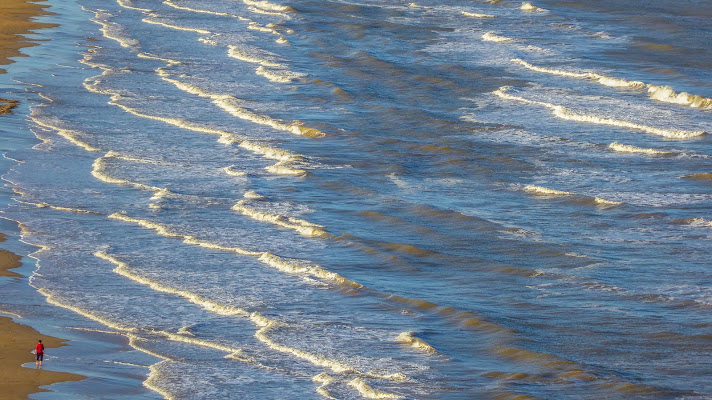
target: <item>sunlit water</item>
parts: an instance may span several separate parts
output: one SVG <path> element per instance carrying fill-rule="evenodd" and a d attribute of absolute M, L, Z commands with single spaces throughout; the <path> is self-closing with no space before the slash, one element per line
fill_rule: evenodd
<path fill-rule="evenodd" d="M 622 398 L 633 399 L 706 398 L 712 394 L 712 276 L 708 254 L 712 232 L 712 153 L 707 132 L 712 132 L 711 9 L 709 2 L 560 2 L 366 1 L 82 0 L 67 10 L 84 17 L 76 42 L 51 74 L 20 77 L 41 95 L 27 123 L 42 144 L 7 155 L 22 162 L 5 176 L 17 191 L 16 203 L 4 214 L 24 224 L 24 240 L 42 248 L 32 284 L 51 303 L 84 316 L 84 328 L 118 332 L 128 337 L 133 347 L 162 359 L 149 370 L 145 386 L 168 398 L 506 399 L 535 398 L 580 399 Z"/>

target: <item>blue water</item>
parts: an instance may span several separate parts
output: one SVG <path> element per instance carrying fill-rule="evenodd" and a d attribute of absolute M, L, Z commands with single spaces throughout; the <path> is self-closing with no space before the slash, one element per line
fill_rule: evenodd
<path fill-rule="evenodd" d="M 72 322 L 55 321 L 76 331 L 117 333 L 144 356 L 137 364 L 146 374 L 135 381 L 159 397 L 175 399 L 237 398 L 578 399 L 687 399 L 711 397 L 712 293 L 709 247 L 712 236 L 712 153 L 708 132 L 712 132 L 711 5 L 705 1 L 667 2 L 470 2 L 439 0 L 419 2 L 348 1 L 82 0 L 56 5 L 53 20 L 72 19 L 53 33 L 63 44 L 53 67 L 16 73 L 34 99 L 25 127 L 39 139 L 34 148 L 9 151 L 6 156 L 21 161 L 4 176 L 16 193 L 4 216 L 22 223 L 24 241 L 37 247 L 38 268 L 29 282 L 49 303 L 76 314 Z M 89 380 L 86 391 L 99 390 L 97 380 Z"/>

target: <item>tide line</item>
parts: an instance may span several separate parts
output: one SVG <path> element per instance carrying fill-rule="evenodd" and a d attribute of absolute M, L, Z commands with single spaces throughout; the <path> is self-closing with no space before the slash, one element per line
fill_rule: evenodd
<path fill-rule="evenodd" d="M 637 147 L 635 146 L 622 144 L 617 142 L 613 142 L 608 146 L 611 150 L 622 153 L 643 154 L 651 156 L 658 156 L 673 155 L 677 153 L 663 151 L 654 149 Z"/>
<path fill-rule="evenodd" d="M 93 255 L 115 265 L 114 272 L 131 280 L 146 286 L 156 291 L 177 295 L 206 310 L 220 315 L 244 317 L 255 325 L 257 329 L 254 336 L 270 349 L 306 360 L 315 365 L 327 368 L 337 373 L 354 373 L 365 376 L 386 379 L 394 379 L 399 381 L 406 378 L 399 375 L 381 375 L 368 372 L 362 373 L 352 366 L 337 360 L 327 358 L 295 348 L 277 343 L 267 335 L 269 331 L 282 325 L 275 320 L 267 317 L 257 312 L 249 312 L 244 309 L 221 305 L 189 291 L 173 288 L 139 275 L 133 271 L 128 265 L 103 251 L 97 251 Z M 250 357 L 245 356 L 243 350 L 210 342 L 193 337 L 188 337 L 163 331 L 150 331 L 153 333 L 167 337 L 171 340 L 214 349 L 229 353 L 226 357 L 260 365 L 257 361 Z M 332 381 L 324 380 L 324 387 Z"/>
<path fill-rule="evenodd" d="M 593 72 L 573 72 L 545 67 L 535 66 L 521 59 L 512 59 L 511 61 L 533 71 L 554 75 L 574 78 L 591 80 L 605 86 L 615 87 L 619 88 L 646 89 L 650 98 L 658 101 L 689 106 L 695 108 L 712 108 L 712 98 L 707 98 L 685 92 L 677 92 L 669 86 L 665 86 L 649 84 L 639 81 L 631 81 L 623 79 L 609 77 Z"/>
<path fill-rule="evenodd" d="M 556 197 L 567 196 L 576 197 L 580 199 L 584 203 L 592 203 L 596 205 L 603 206 L 615 206 L 620 205 L 623 203 L 614 201 L 608 200 L 598 197 L 591 197 L 579 196 L 574 193 L 552 189 L 540 186 L 532 185 L 526 185 L 523 189 L 524 191 L 532 193 L 539 196 L 545 196 Z"/>
<path fill-rule="evenodd" d="M 212 32 L 204 29 L 187 27 L 179 26 L 159 21 L 153 18 L 157 17 L 155 14 L 142 19 L 141 21 L 149 24 L 158 25 L 167 28 L 175 30 L 192 32 L 201 34 L 206 35 L 212 34 Z"/>
<path fill-rule="evenodd" d="M 304 158 L 284 150 L 259 144 L 246 140 L 234 133 L 210 127 L 206 125 L 193 122 L 184 119 L 147 114 L 127 105 L 119 103 L 123 96 L 118 92 L 107 89 L 99 89 L 96 77 L 85 80 L 84 87 L 91 92 L 105 95 L 110 97 L 108 104 L 116 106 L 128 113 L 141 118 L 155 120 L 184 129 L 219 136 L 218 142 L 224 144 L 239 143 L 239 147 L 267 158 L 279 160 L 276 164 L 265 168 L 268 172 L 281 175 L 306 175 L 306 171 L 291 167 L 290 163 L 302 160 Z M 144 53 L 140 53 L 139 57 L 164 61 L 173 64 L 180 64 L 180 61 L 162 58 Z M 77 145 L 83 147 L 88 145 L 77 140 L 70 130 L 60 134 Z M 91 147 L 84 147 L 88 150 L 99 151 L 101 150 Z M 198 92 L 205 96 L 209 96 L 207 92 Z M 53 126 L 46 126 L 50 128 L 60 129 Z M 97 64 L 98 69 L 104 67 Z M 109 72 L 105 68 L 103 74 Z"/>
<path fill-rule="evenodd" d="M 540 106 L 550 109 L 555 117 L 565 120 L 620 127 L 641 131 L 671 139 L 691 139 L 707 134 L 703 131 L 695 131 L 666 129 L 643 125 L 636 123 L 591 115 L 577 114 L 562 106 L 544 102 L 531 100 L 506 93 L 507 87 L 501 87 L 492 93 L 496 96 L 508 100 L 514 100 L 522 103 Z"/>
<path fill-rule="evenodd" d="M 464 11 L 461 11 L 461 14 L 466 17 L 470 18 L 483 19 L 487 19 L 496 18 L 496 16 L 494 15 L 477 13 Z"/>
<path fill-rule="evenodd" d="M 256 124 L 269 126 L 277 130 L 285 131 L 299 136 L 316 137 L 325 136 L 324 132 L 311 128 L 305 127 L 301 121 L 294 121 L 291 123 L 285 123 L 271 117 L 256 113 L 240 105 L 242 101 L 230 95 L 226 95 L 209 92 L 197 86 L 180 81 L 171 77 L 171 74 L 160 67 L 157 72 L 161 79 L 172 84 L 182 91 L 202 97 L 211 99 L 212 102 L 229 114 L 235 117 L 252 122 Z"/>
<path fill-rule="evenodd" d="M 330 235 L 324 230 L 322 225 L 315 224 L 308 221 L 296 218 L 272 214 L 261 211 L 248 205 L 250 199 L 246 198 L 237 202 L 231 209 L 256 221 L 262 221 L 286 228 L 291 229 L 304 236 L 311 237 L 327 237 Z"/>

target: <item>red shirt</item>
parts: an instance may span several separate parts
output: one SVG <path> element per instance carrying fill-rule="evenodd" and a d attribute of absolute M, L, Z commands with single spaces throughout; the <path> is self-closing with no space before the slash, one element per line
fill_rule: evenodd
<path fill-rule="evenodd" d="M 36 353 L 43 353 L 44 351 L 44 345 L 42 343 L 38 343 L 36 346 Z"/>

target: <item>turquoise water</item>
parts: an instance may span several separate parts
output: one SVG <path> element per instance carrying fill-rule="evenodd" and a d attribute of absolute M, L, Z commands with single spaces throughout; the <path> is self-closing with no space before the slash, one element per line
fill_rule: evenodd
<path fill-rule="evenodd" d="M 55 7 L 62 27 L 47 34 L 57 39 L 55 65 L 15 73 L 34 103 L 27 113 L 26 128 L 39 139 L 35 147 L 8 151 L 5 156 L 19 161 L 4 177 L 16 194 L 3 215 L 22 223 L 23 241 L 39 247 L 31 287 L 73 319 L 56 318 L 57 325 L 94 335 L 119 334 L 135 352 L 101 353 L 101 361 L 132 371 L 136 392 L 121 391 L 112 397 L 221 398 L 593 399 L 608 398 L 653 399 L 706 398 L 711 395 L 710 373 L 712 282 L 708 252 L 712 229 L 711 98 L 710 5 L 699 0 L 672 5 L 665 2 L 471 2 L 436 0 L 418 3 L 370 1 L 287 2 L 208 0 L 82 0 Z M 72 390 L 99 390 L 103 382 L 94 379 Z"/>

